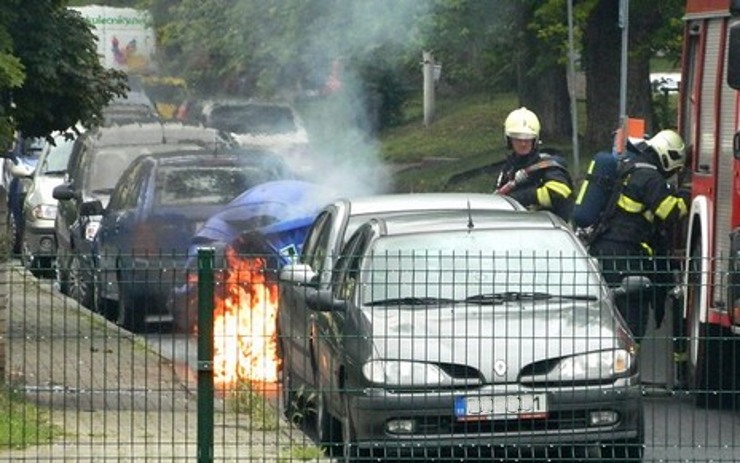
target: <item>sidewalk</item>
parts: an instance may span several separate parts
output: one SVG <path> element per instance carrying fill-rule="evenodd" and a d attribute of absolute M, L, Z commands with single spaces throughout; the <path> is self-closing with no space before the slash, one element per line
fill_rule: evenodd
<path fill-rule="evenodd" d="M 184 372 L 171 362 L 148 348 L 143 341 L 77 304 L 54 289 L 52 280 L 37 280 L 18 265 L 8 267 L 7 276 L 10 290 L 6 345 L 8 382 L 43 410 L 48 410 L 49 420 L 63 430 L 63 435 L 50 444 L 44 443 L 22 450 L 0 451 L 0 461 L 67 461 L 71 462 L 197 461 L 197 399 L 193 372 Z M 257 423 L 251 423 L 247 415 L 231 412 L 228 401 L 216 400 L 214 422 L 214 461 L 290 461 L 290 446 L 314 445 L 301 431 L 289 424 L 281 417 L 276 430 L 261 430 Z"/>

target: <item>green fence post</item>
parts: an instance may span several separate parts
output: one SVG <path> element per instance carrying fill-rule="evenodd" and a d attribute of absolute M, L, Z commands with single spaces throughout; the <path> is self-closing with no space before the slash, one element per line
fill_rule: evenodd
<path fill-rule="evenodd" d="M 197 459 L 198 463 L 212 462 L 214 458 L 214 399 L 213 350 L 213 303 L 214 281 L 214 248 L 199 248 L 198 253 L 198 352 L 197 371 L 198 377 L 197 404 L 198 408 L 197 415 L 198 430 L 197 435 Z"/>

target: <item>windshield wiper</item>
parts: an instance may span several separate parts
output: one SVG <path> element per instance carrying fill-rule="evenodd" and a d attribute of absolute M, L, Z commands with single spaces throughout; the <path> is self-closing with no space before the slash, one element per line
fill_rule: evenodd
<path fill-rule="evenodd" d="M 545 300 L 553 297 L 551 294 L 542 292 L 528 292 L 506 291 L 508 292 L 488 293 L 471 296 L 466 298 L 464 302 L 481 303 L 489 303 L 493 304 L 524 300 Z"/>
<path fill-rule="evenodd" d="M 432 305 L 449 304 L 457 302 L 456 300 L 447 298 L 427 297 L 403 297 L 399 298 L 392 298 L 372 301 L 367 303 L 368 306 L 391 305 Z"/>
<path fill-rule="evenodd" d="M 569 295 L 553 294 L 542 292 L 529 292 L 507 291 L 509 292 L 490 293 L 471 296 L 465 299 L 465 302 L 498 304 L 508 302 L 527 300 L 546 300 L 555 298 L 575 300 L 597 301 L 598 297 L 591 295 Z"/>

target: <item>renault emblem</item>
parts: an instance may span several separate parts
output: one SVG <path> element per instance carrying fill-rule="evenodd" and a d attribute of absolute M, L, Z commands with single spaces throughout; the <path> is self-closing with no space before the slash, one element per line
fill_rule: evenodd
<path fill-rule="evenodd" d="M 494 372 L 499 376 L 503 376 L 505 375 L 507 370 L 507 366 L 504 360 L 499 359 L 495 361 L 494 366 Z"/>

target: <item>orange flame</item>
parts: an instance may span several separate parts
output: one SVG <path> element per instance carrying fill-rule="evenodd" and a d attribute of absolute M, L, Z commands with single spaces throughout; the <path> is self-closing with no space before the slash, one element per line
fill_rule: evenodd
<path fill-rule="evenodd" d="M 257 257 L 241 257 L 231 247 L 226 252 L 227 271 L 225 271 L 223 284 L 214 296 L 214 382 L 220 386 L 234 385 L 240 381 L 276 382 L 279 365 L 277 350 L 276 322 L 278 293 L 276 284 L 266 280 L 264 271 L 265 267 L 265 260 Z"/>

